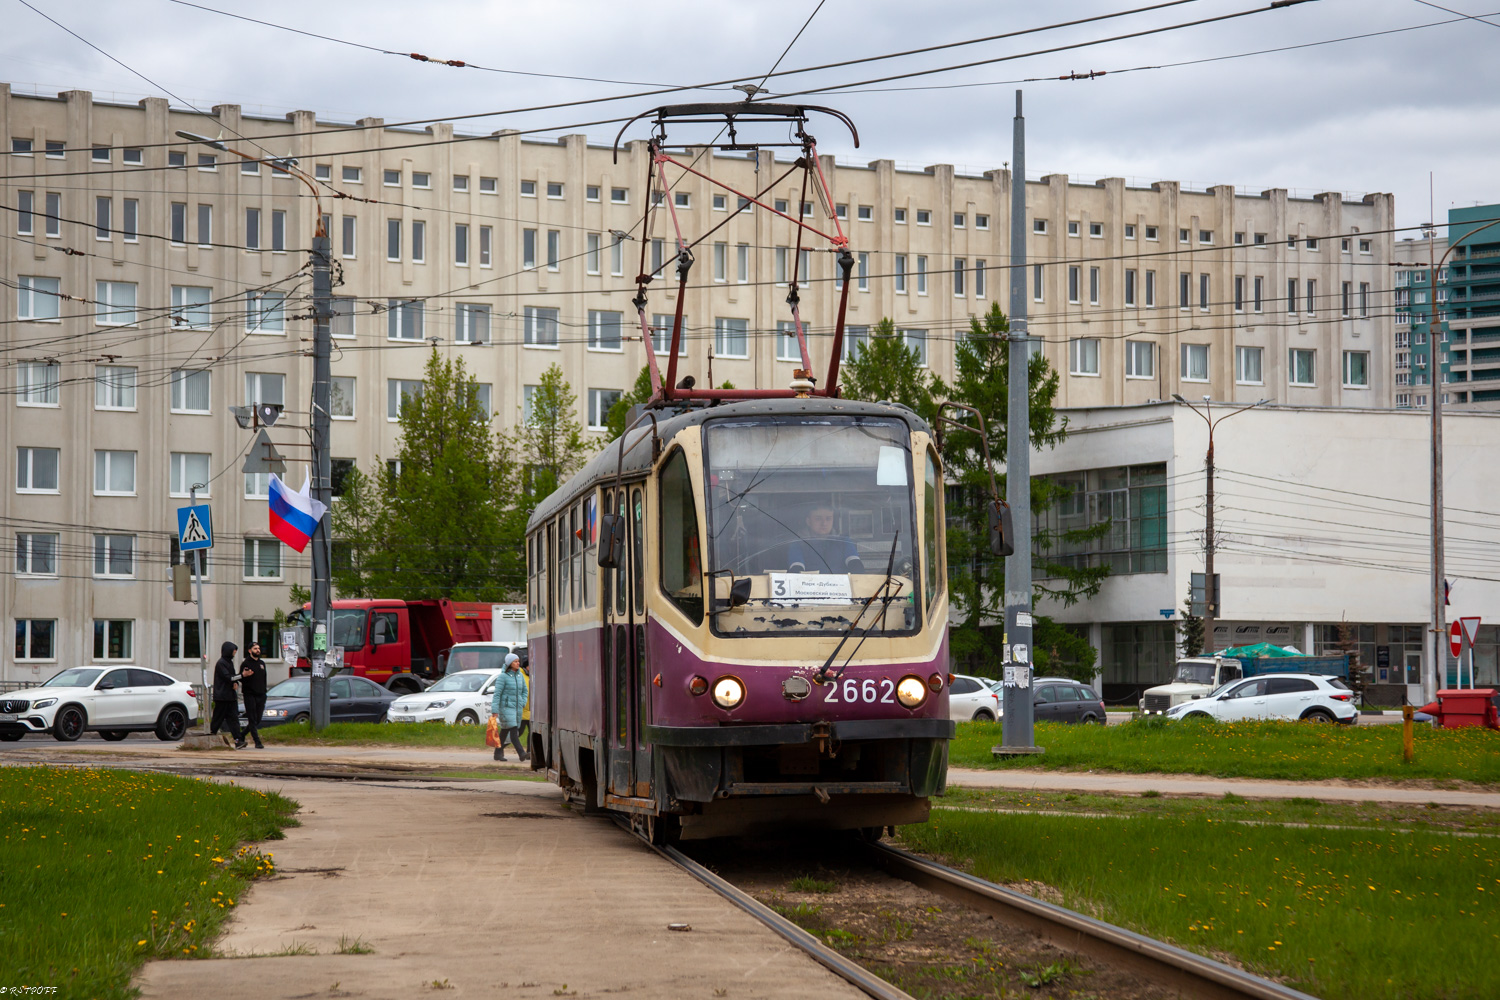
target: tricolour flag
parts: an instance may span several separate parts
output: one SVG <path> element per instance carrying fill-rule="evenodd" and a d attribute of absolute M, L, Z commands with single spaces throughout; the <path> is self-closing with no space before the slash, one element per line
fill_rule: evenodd
<path fill-rule="evenodd" d="M 299 553 L 305 550 L 327 508 L 322 503 L 310 497 L 310 480 L 306 480 L 300 493 L 293 491 L 273 473 L 270 477 L 269 496 L 269 531 Z"/>

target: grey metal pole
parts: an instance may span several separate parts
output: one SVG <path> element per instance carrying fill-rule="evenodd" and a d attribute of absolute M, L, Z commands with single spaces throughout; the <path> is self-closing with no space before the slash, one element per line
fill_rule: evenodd
<path fill-rule="evenodd" d="M 313 466 L 312 496 L 327 507 L 331 506 L 330 412 L 331 304 L 331 243 L 319 216 L 317 232 L 312 242 L 314 332 L 313 390 L 311 419 Z M 312 541 L 312 575 L 311 598 L 313 625 L 309 654 L 313 668 L 310 686 L 312 727 L 318 731 L 330 722 L 329 684 L 325 664 L 332 635 L 331 608 L 331 511 L 326 509 L 319 522 Z"/>
<path fill-rule="evenodd" d="M 209 648 L 205 624 L 203 602 L 202 558 L 200 554 L 205 550 L 200 549 L 182 554 L 192 560 L 198 621 L 198 636 L 200 647 L 200 708 L 198 724 L 206 734 L 209 721 L 209 709 L 211 705 L 211 693 L 208 687 L 207 656 Z M 190 505 L 196 505 L 197 483 L 190 488 Z"/>
<path fill-rule="evenodd" d="M 1011 193 L 1009 357 L 1006 475 L 1006 497 L 1013 518 L 1014 552 L 1004 563 L 1004 617 L 1006 661 L 1004 670 L 1002 748 L 1022 752 L 1034 750 L 1034 722 L 1031 679 L 1032 647 L 1032 522 L 1030 500 L 1029 383 L 1030 340 L 1028 334 L 1026 286 L 1027 253 L 1026 246 L 1025 137 L 1021 90 L 1017 90 L 1013 134 Z"/>
<path fill-rule="evenodd" d="M 1427 658 L 1422 680 L 1423 704 L 1436 700 L 1436 692 L 1446 673 L 1446 640 L 1444 577 L 1444 508 L 1443 485 L 1442 382 L 1439 364 L 1437 309 L 1437 276 L 1439 263 L 1434 254 L 1435 222 L 1434 218 L 1429 224 L 1429 268 L 1428 359 L 1431 423 L 1431 517 L 1433 602 L 1431 655 Z"/>

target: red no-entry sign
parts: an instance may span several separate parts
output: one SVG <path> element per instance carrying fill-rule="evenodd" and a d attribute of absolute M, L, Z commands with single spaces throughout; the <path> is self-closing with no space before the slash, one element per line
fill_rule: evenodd
<path fill-rule="evenodd" d="M 1463 645 L 1463 631 L 1459 621 L 1455 621 L 1450 624 L 1449 632 L 1450 638 L 1450 651 L 1455 658 L 1461 656 Z"/>

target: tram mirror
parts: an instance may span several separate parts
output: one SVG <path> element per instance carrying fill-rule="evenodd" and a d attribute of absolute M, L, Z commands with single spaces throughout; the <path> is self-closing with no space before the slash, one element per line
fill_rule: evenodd
<path fill-rule="evenodd" d="M 734 580 L 730 590 L 729 601 L 730 609 L 747 604 L 751 594 L 752 580 L 748 577 L 742 577 Z"/>
<path fill-rule="evenodd" d="M 598 564 L 601 568 L 610 569 L 618 568 L 624 560 L 625 546 L 625 518 L 618 514 L 605 513 L 600 518 L 600 539 L 598 547 Z"/>
<path fill-rule="evenodd" d="M 878 486 L 908 486 L 906 452 L 901 448 L 890 446 L 880 446 L 876 473 Z"/>
<path fill-rule="evenodd" d="M 990 549 L 995 556 L 1010 557 L 1014 552 L 1014 535 L 1011 508 L 995 499 L 990 506 L 988 527 Z"/>

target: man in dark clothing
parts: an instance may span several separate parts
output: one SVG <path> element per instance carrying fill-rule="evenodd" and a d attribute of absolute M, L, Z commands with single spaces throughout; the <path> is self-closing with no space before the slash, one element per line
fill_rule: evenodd
<path fill-rule="evenodd" d="M 209 734 L 218 734 L 221 726 L 226 723 L 234 739 L 233 746 L 237 749 L 243 749 L 246 745 L 239 727 L 235 686 L 241 681 L 232 660 L 238 646 L 232 642 L 226 640 L 221 647 L 221 656 L 215 663 L 213 689 L 213 712 Z M 224 742 L 229 746 L 229 735 L 223 735 Z"/>
<path fill-rule="evenodd" d="M 259 726 L 265 706 L 266 696 L 266 667 L 261 655 L 261 648 L 258 642 L 252 642 L 240 667 L 241 685 L 247 722 L 247 735 L 253 738 L 255 747 L 259 749 L 265 749 L 259 734 Z"/>

